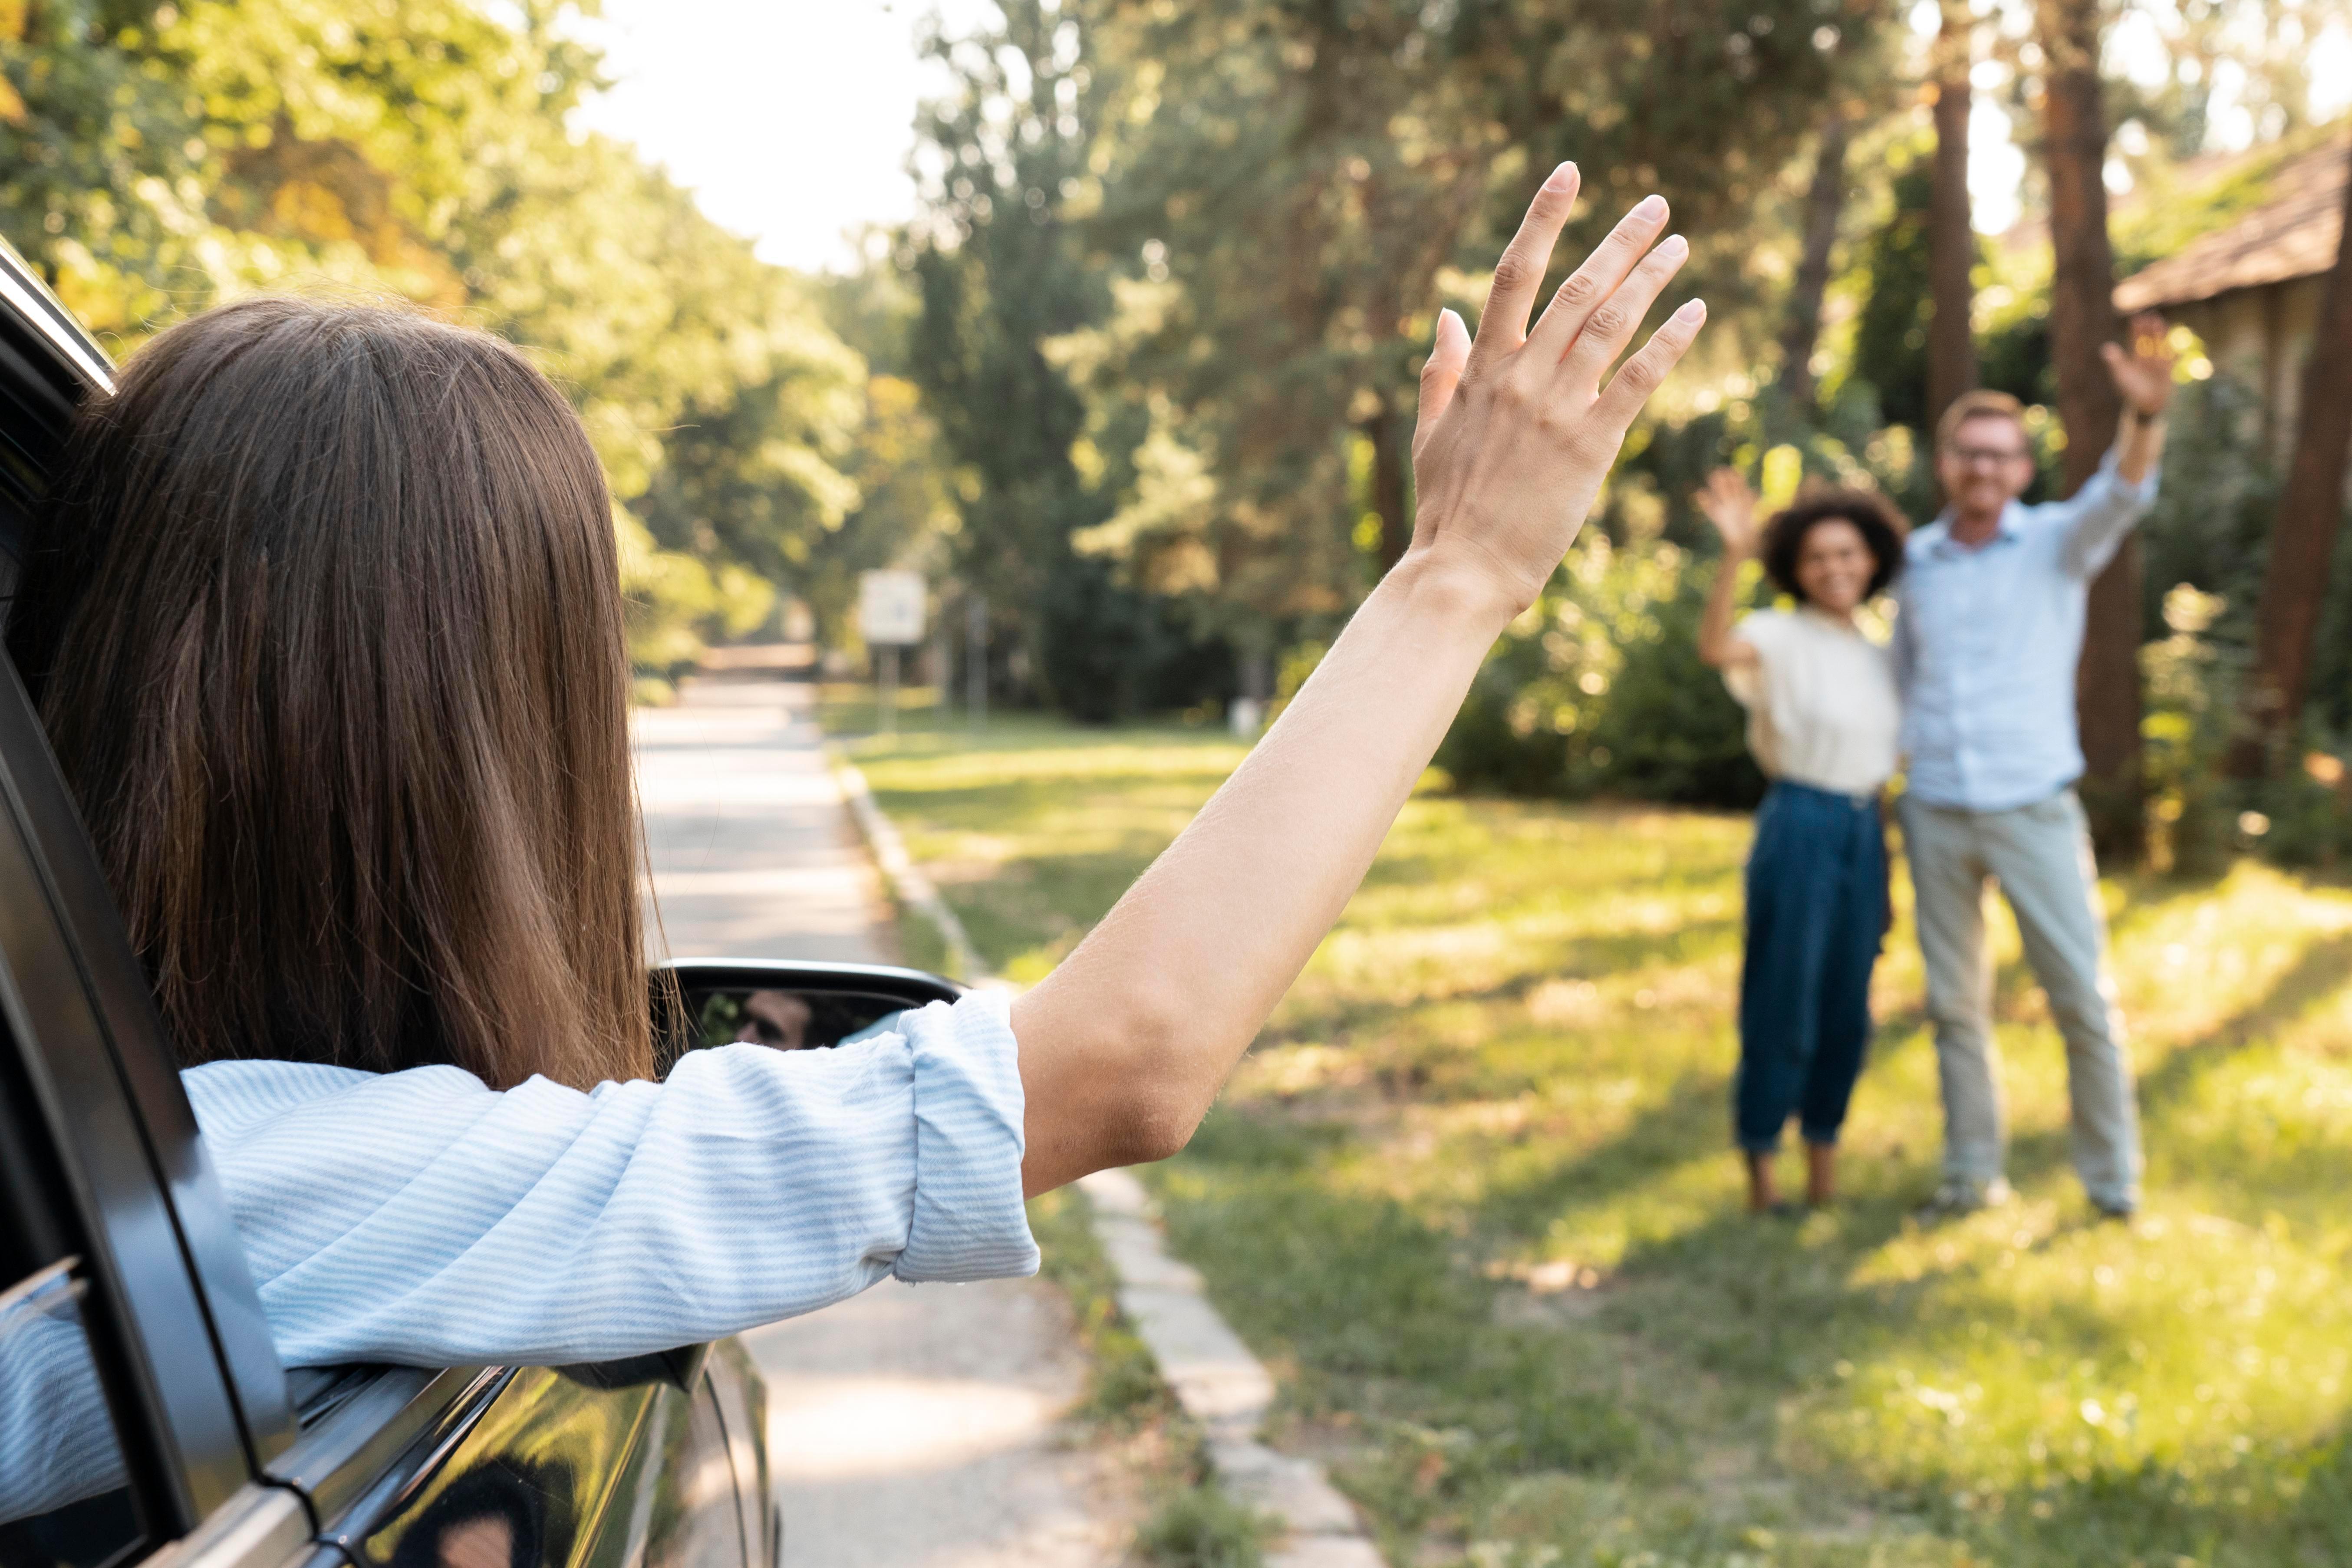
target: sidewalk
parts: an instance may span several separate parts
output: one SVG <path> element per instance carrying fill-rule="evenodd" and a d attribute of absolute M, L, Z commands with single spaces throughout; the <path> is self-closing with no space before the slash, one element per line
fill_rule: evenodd
<path fill-rule="evenodd" d="M 1059 1295 L 1034 1280 L 913 1288 L 887 1283 L 836 1307 L 743 1336 L 770 1380 L 770 1447 L 785 1524 L 785 1563 L 803 1568 L 1104 1568 L 1118 1562 L 1130 1526 L 1096 1461 L 1068 1446 L 1060 1415 L 1079 1393 L 1085 1370 Z M 882 889 L 821 753 L 811 686 L 788 681 L 729 679 L 689 682 L 677 707 L 640 711 L 635 721 L 640 790 L 667 951 L 675 956 L 793 957 L 891 963 L 898 957 Z"/>

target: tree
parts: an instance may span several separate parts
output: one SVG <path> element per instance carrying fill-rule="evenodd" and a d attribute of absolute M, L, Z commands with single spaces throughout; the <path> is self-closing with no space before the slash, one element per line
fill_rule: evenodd
<path fill-rule="evenodd" d="M 1811 405 L 1816 391 L 1812 362 L 1820 334 L 1822 316 L 1846 191 L 1846 155 L 1853 131 L 1853 114 L 1841 101 L 1824 114 L 1805 201 L 1801 258 L 1784 311 L 1779 384 L 1787 403 L 1799 409 Z"/>
<path fill-rule="evenodd" d="M 1521 0 L 1434 7 L 1411 0 L 1206 0 L 1183 6 L 1111 4 L 1108 47 L 1130 65 L 1107 142 L 1103 231 L 1147 265 L 1115 325 L 1128 403 L 1147 414 L 1151 430 L 1114 521 L 1093 541 L 1238 635 L 1347 608 L 1409 537 L 1411 492 L 1405 448 L 1418 362 L 1441 302 L 1475 310 L 1479 281 L 1534 182 L 1560 157 L 1579 160 L 1589 195 L 1562 253 L 1590 242 L 1649 190 L 1665 192 L 1696 248 L 1684 288 L 1707 289 L 1718 334 L 1759 313 L 1751 213 L 1808 137 L 1885 13 L 1876 0 L 1819 7 L 1808 0 L 1766 0 L 1730 18 L 1711 4 L 1622 0 L 1573 7 Z M 1835 201 L 1829 199 L 1819 270 L 1836 231 Z"/>
<path fill-rule="evenodd" d="M 907 349 L 911 377 L 921 389 L 955 473 L 953 564 L 966 586 L 986 596 L 992 630 L 1013 642 L 994 672 L 1091 718 L 1112 718 L 1128 693 L 1114 689 L 1108 707 L 1096 705 L 1106 686 L 1091 647 L 1118 640 L 1143 607 L 1112 582 L 1109 563 L 1076 554 L 1071 538 L 1109 510 L 1079 470 L 1076 454 L 1088 410 L 1052 348 L 1103 321 L 1109 308 L 1108 279 L 1071 221 L 1071 211 L 1096 185 L 1090 161 L 1108 90 L 1087 14 L 1045 0 L 1000 0 L 997 23 L 964 38 L 934 34 L 925 47 L 950 70 L 952 91 L 923 108 L 918 121 L 925 213 L 909 232 L 907 258 L 920 303 Z"/>
<path fill-rule="evenodd" d="M 2315 637 L 2326 604 L 2330 567 L 2345 505 L 2347 448 L 2352 448 L 2352 177 L 2347 177 L 2343 231 L 2325 289 L 2316 335 L 2304 371 L 2294 456 L 2272 533 L 2255 624 L 2256 649 L 2246 715 L 2250 725 L 2232 751 L 2231 770 L 2243 777 L 2259 776 L 2277 767 L 2284 744 L 2292 740 L 2304 708 Z"/>
<path fill-rule="evenodd" d="M 317 287 L 402 298 L 521 342 L 574 398 L 613 482 L 640 661 L 656 668 L 693 657 L 698 621 L 734 622 L 772 595 L 742 570 L 760 526 L 747 486 L 674 533 L 712 543 L 663 552 L 628 512 L 660 470 L 716 463 L 701 436 L 730 418 L 772 442 L 766 453 L 808 491 L 839 495 L 838 445 L 809 364 L 833 363 L 853 389 L 858 373 L 779 273 L 701 215 L 688 194 L 608 139 L 571 136 L 566 118 L 597 78 L 595 56 L 567 34 L 565 0 L 526 0 L 491 11 L 462 0 L 45 0 L 0 7 L 0 30 L 16 34 L 0 56 L 0 226 L 118 353 L 182 314 L 254 289 Z"/>
<path fill-rule="evenodd" d="M 1885 224 L 1865 240 L 1860 260 L 1868 286 L 1855 327 L 1850 372 L 1875 390 L 1881 416 L 1890 423 L 1922 429 L 1929 424 L 1927 346 L 1933 321 L 1932 266 L 1932 164 L 1924 156 L 1899 169 L 1891 183 L 1892 211 Z"/>
<path fill-rule="evenodd" d="M 1927 348 L 1927 396 L 1921 426 L 1929 430 L 1952 401 L 1979 384 L 1973 333 L 1973 291 L 1971 275 L 1977 250 L 1968 184 L 1973 20 L 1967 0 L 1940 0 L 1940 27 L 1934 48 L 1932 80 L 1935 143 L 1928 231 L 1931 307 Z"/>
<path fill-rule="evenodd" d="M 1159 458 L 1181 445 L 1200 460 L 1179 467 L 1211 477 L 1196 508 L 1174 509 L 1164 488 L 1139 497 L 1125 521 L 1154 513 L 1173 531 L 1123 537 L 1160 559 L 1145 569 L 1166 581 L 1171 561 L 1185 561 L 1207 624 L 1256 644 L 1285 618 L 1344 611 L 1370 578 L 1351 534 L 1360 523 L 1376 563 L 1392 563 L 1411 537 L 1408 442 L 1418 351 L 1431 321 L 1434 279 L 1482 204 L 1501 138 L 1463 93 L 1460 70 L 1410 5 L 1218 2 L 1174 9 L 1117 6 L 1110 39 L 1123 58 L 1152 62 L 1152 72 L 1129 71 L 1126 127 L 1110 141 L 1102 231 L 1109 247 L 1147 258 L 1146 281 L 1164 276 L 1171 289 L 1130 296 L 1155 325 L 1124 335 L 1133 352 L 1120 375 L 1154 416 Z M 1173 471 L 1164 462 L 1139 474 L 1145 487 Z"/>
<path fill-rule="evenodd" d="M 824 541 L 839 531 L 866 498 L 847 469 L 856 461 L 873 404 L 908 401 L 869 386 L 865 366 L 779 279 L 774 329 L 766 343 L 766 378 L 688 399 L 660 439 L 660 460 L 635 509 L 663 548 L 743 566 L 772 583 L 800 586 Z"/>
<path fill-rule="evenodd" d="M 2065 445 L 2063 473 L 2069 494 L 2089 479 L 2112 443 L 2120 414 L 2120 400 L 2101 360 L 2100 346 L 2117 335 L 2112 296 L 2115 280 L 2104 178 L 2108 133 L 2102 95 L 2100 0 L 2038 0 L 2038 37 L 2045 59 L 2042 90 L 2043 151 L 2049 178 L 2053 252 L 2050 334 Z M 2140 546 L 2134 535 L 2091 586 L 2076 698 L 2085 771 L 2080 786 L 2095 840 L 2105 853 L 2137 859 L 2144 842 L 2138 653 L 2143 625 Z"/>

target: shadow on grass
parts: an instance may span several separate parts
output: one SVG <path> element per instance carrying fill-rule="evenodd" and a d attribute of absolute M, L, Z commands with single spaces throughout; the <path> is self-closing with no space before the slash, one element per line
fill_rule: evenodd
<path fill-rule="evenodd" d="M 2242 1050 L 2299 1017 L 2317 1003 L 2352 984 L 2352 931 L 2312 942 L 2259 998 L 2231 1016 L 2202 1041 L 2175 1048 L 2155 1070 L 2141 1079 L 2140 1092 L 2143 1108 L 2161 1109 L 2189 1098 L 2203 1077 Z"/>
<path fill-rule="evenodd" d="M 1693 920 L 1667 933 L 1641 931 L 1577 935 L 1543 945 L 1532 960 L 1515 962 L 1513 974 L 1492 984 L 1409 997 L 1362 994 L 1320 999 L 1315 1008 L 1285 1020 L 1285 1037 L 1316 1030 L 1352 1033 L 1396 1028 L 1400 1008 L 1439 1003 L 1454 1005 L 1524 1005 L 1541 987 L 1558 981 L 1612 980 L 1662 967 L 1675 967 L 1721 954 L 1727 943 L 1737 943 L 1741 921 L 1737 917 Z M 1360 925 L 1345 928 L 1349 933 L 1378 938 L 1382 928 Z M 1477 925 L 1477 919 L 1465 919 L 1461 925 Z"/>
<path fill-rule="evenodd" d="M 2352 931 L 2314 942 L 2260 995 L 2226 1019 L 2201 1041 L 2178 1047 L 2138 1080 L 2138 1100 L 2148 1138 L 2163 1138 L 2167 1113 L 2189 1102 L 2202 1081 L 2242 1052 L 2263 1044 L 2278 1030 L 2352 982 Z M 2305 1195 L 2341 1189 L 2343 1174 L 2338 1152 L 2314 1149 L 2307 1159 L 2266 1160 L 2262 1167 L 2261 1196 L 2249 1199 L 2255 1209 L 2292 1190 Z M 2010 1167 L 2015 1175 L 2028 1182 L 2056 1175 L 2072 1165 L 2069 1131 L 2062 1127 L 2021 1134 L 2012 1142 Z"/>
<path fill-rule="evenodd" d="M 1349 1178 L 1349 1133 L 1222 1112 L 1160 1182 L 1176 1248 L 1205 1271 L 1219 1306 L 1260 1350 L 1286 1366 L 1286 1400 L 1308 1419 L 1337 1417 L 1358 1436 L 1339 1475 L 1400 1543 L 1419 1531 L 1462 1530 L 1520 1476 L 1566 1471 L 1640 1489 L 1643 1539 L 1708 1553 L 1735 1548 L 1749 1518 L 1818 1524 L 1858 1506 L 1895 1532 L 1926 1527 L 2000 1563 L 2047 1568 L 2088 1562 L 2311 1563 L 2352 1561 L 2352 1465 L 2343 1430 L 2234 1455 L 2205 1444 L 2201 1464 L 2060 1459 L 2004 1480 L 1941 1445 L 1932 1414 L 1885 1453 L 1859 1445 L 1868 1476 L 1838 1457 L 1852 1442 L 1801 1452 L 1797 1514 L 1751 1515 L 1749 1493 L 1705 1479 L 1711 1456 L 1751 1452 L 1767 1470 L 1790 1458 L 1789 1426 L 1821 1400 L 1858 1418 L 1883 1406 L 1840 1385 L 1846 1374 L 1892 1379 L 1888 1367 L 1965 1363 L 1974 1346 L 2030 1343 L 2038 1365 L 2123 1376 L 2133 1361 L 2132 1328 L 2088 1300 L 2008 1292 L 2000 1251 L 1977 1244 L 1909 1277 L 1870 1268 L 1911 1228 L 1896 1194 L 1870 1194 L 1801 1227 L 1727 1211 L 1632 1246 L 1615 1279 L 1586 1298 L 1528 1299 L 1481 1274 L 1462 1234 Z M 1681 1163 L 1713 1117 L 1667 1107 L 1643 1118 L 1591 1159 L 1564 1162 L 1539 1180 L 1483 1194 L 1467 1216 L 1473 1233 L 1518 1231 L 1559 1195 L 1603 1202 L 1594 1182 L 1622 1188 L 1627 1172 Z M 1497 1312 L 1505 1290 L 1533 1307 Z"/>

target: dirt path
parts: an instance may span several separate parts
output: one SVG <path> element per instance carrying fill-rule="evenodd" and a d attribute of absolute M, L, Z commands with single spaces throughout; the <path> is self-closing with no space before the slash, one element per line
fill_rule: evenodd
<path fill-rule="evenodd" d="M 1131 1522 L 1105 1465 L 1075 1447 L 1061 1416 L 1079 1390 L 1084 1369 L 1059 1296 L 1034 1280 L 965 1286 L 883 1286 L 832 1309 L 744 1336 L 770 1380 L 772 1452 L 785 1522 L 785 1563 L 793 1568 L 1104 1568 L 1118 1562 Z M 886 963 L 897 959 L 880 885 L 820 754 L 809 687 L 793 682 L 691 682 L 677 708 L 640 712 L 635 727 L 641 795 L 667 950 L 677 956 L 782 956 Z"/>

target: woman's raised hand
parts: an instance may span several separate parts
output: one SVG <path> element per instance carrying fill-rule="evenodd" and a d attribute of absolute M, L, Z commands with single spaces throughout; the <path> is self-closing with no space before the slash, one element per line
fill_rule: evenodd
<path fill-rule="evenodd" d="M 1727 553 L 1743 559 L 1754 553 L 1759 540 L 1754 519 L 1756 494 L 1738 470 L 1725 466 L 1713 470 L 1703 487 L 1693 495 L 1694 502 L 1716 528 L 1723 541 Z"/>
<path fill-rule="evenodd" d="M 1532 602 L 1572 542 L 1637 413 L 1695 339 L 1706 313 L 1697 300 L 1679 309 L 1603 387 L 1603 378 L 1689 250 L 1681 236 L 1660 238 L 1668 205 L 1654 195 L 1636 205 L 1553 295 L 1530 331 L 1528 323 L 1552 251 L 1578 194 L 1579 171 L 1564 163 L 1545 181 L 1497 267 L 1475 342 L 1453 310 L 1442 311 L 1434 346 L 1423 370 L 1413 450 L 1418 508 L 1412 550 L 1468 567 L 1520 608 Z"/>
<path fill-rule="evenodd" d="M 1424 376 L 1413 454 L 1420 498 L 1413 545 L 1368 596 L 1283 714 L 1194 820 L 1061 964 L 1013 1005 L 1026 1104 L 1024 1184 L 1034 1194 L 1105 1165 L 1163 1158 L 1188 1139 L 1234 1065 L 1345 906 L 1444 735 L 1506 619 L 1530 604 L 1572 541 L 1641 405 L 1694 340 L 1705 311 L 1685 306 L 1602 386 L 1603 378 L 1687 252 L 1679 237 L 1659 242 L 1667 209 L 1654 196 L 1630 213 L 1528 327 L 1549 258 L 1577 192 L 1576 171 L 1564 164 L 1547 180 L 1500 264 L 1475 344 L 1458 317 L 1444 312 Z"/>

